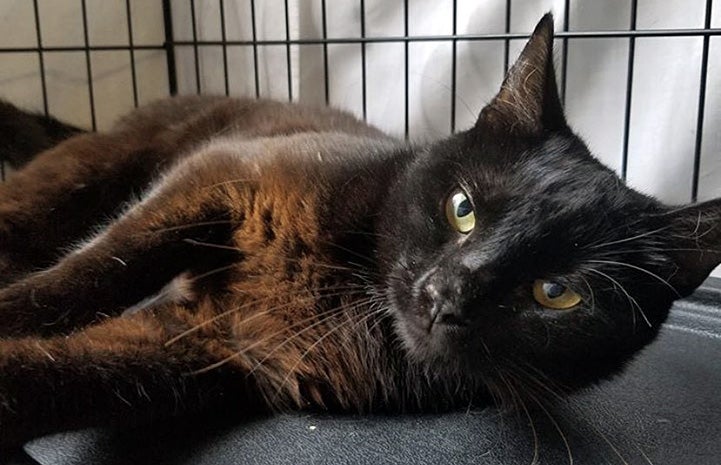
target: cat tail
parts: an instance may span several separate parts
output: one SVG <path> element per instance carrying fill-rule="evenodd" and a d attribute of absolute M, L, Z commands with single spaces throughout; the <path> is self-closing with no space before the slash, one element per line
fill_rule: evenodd
<path fill-rule="evenodd" d="M 37 154 L 72 136 L 86 131 L 74 126 L 66 124 L 50 116 L 24 111 L 5 101 L 0 100 L 0 160 L 7 161 L 13 168 L 19 168 L 28 162 Z"/>

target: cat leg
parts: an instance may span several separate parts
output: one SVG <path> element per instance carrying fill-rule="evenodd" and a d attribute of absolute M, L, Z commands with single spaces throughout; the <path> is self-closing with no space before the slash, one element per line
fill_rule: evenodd
<path fill-rule="evenodd" d="M 101 223 L 118 214 L 124 203 L 145 191 L 153 180 L 175 162 L 192 152 L 192 148 L 202 144 L 212 135 L 224 131 L 240 113 L 255 111 L 255 102 L 239 107 L 234 100 L 221 97 L 185 96 L 160 101 L 135 110 L 120 121 L 112 132 L 80 135 L 69 139 L 42 153 L 0 186 L 0 285 L 8 282 L 27 271 L 47 267 L 59 257 L 61 250 L 86 237 Z"/>
<path fill-rule="evenodd" d="M 171 344 L 165 344 L 173 334 L 167 328 L 183 328 L 195 318 L 180 307 L 161 308 L 157 315 L 141 313 L 128 317 L 114 318 L 66 337 L 43 339 L 29 338 L 0 340 L 0 449 L 16 445 L 33 437 L 47 433 L 93 426 L 134 423 L 222 406 L 242 408 L 241 412 L 261 409 L 263 405 L 250 378 L 236 365 L 229 364 L 207 371 L 202 370 L 231 353 L 212 337 L 201 338 L 194 334 Z"/>
<path fill-rule="evenodd" d="M 15 336 L 33 334 L 47 335 L 67 332 L 95 321 L 103 315 L 115 315 L 159 291 L 176 277 L 187 271 L 195 275 L 218 269 L 239 258 L 238 252 L 218 248 L 199 247 L 196 241 L 227 244 L 232 230 L 242 219 L 232 217 L 228 192 L 217 184 L 233 174 L 232 167 L 218 169 L 204 165 L 206 169 L 189 167 L 185 172 L 169 178 L 87 244 L 65 256 L 55 266 L 28 276 L 0 290 L 0 336 Z"/>
<path fill-rule="evenodd" d="M 97 224 L 116 214 L 121 205 L 134 194 L 144 190 L 159 167 L 168 162 L 173 156 L 155 149 L 145 141 L 133 141 L 129 134 L 90 134 L 74 137 L 40 154 L 26 166 L 0 185 L 0 284 L 9 282 L 27 271 L 46 267 L 59 257 L 61 249 L 87 236 Z"/>

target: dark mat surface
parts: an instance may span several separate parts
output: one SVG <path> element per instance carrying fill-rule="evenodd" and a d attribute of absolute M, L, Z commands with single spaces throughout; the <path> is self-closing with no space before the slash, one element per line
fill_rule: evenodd
<path fill-rule="evenodd" d="M 718 281 L 712 280 L 692 297 L 677 304 L 660 338 L 631 364 L 623 375 L 572 397 L 569 401 L 546 412 L 539 409 L 531 413 L 533 429 L 524 413 L 500 414 L 494 409 L 433 415 L 375 416 L 288 415 L 258 419 L 240 424 L 237 419 L 187 419 L 173 423 L 129 430 L 94 430 L 69 433 L 38 439 L 24 446 L 29 460 L 20 456 L 7 464 L 24 465 L 36 462 L 43 465 L 190 464 L 196 465 L 239 464 L 299 465 L 304 464 L 531 464 L 536 453 L 540 464 L 567 464 L 571 455 L 575 464 L 721 464 L 721 293 Z"/>

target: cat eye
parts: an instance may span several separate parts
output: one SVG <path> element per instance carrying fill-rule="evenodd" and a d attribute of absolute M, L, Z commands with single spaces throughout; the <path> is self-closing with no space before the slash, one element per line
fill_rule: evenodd
<path fill-rule="evenodd" d="M 472 231 L 475 226 L 475 214 L 470 200 L 463 190 L 457 189 L 451 193 L 446 201 L 445 210 L 447 219 L 452 227 L 459 232 L 466 234 Z"/>
<path fill-rule="evenodd" d="M 533 295 L 535 300 L 544 307 L 556 310 L 566 310 L 576 306 L 581 301 L 581 297 L 575 292 L 563 285 L 553 281 L 540 280 L 536 280 L 533 285 Z"/>

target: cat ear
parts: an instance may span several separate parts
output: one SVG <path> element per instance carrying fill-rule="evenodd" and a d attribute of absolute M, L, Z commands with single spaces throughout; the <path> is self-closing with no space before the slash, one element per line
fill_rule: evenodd
<path fill-rule="evenodd" d="M 721 264 L 721 198 L 673 210 L 660 216 L 659 229 L 663 231 L 668 231 L 669 240 L 666 245 L 676 268 L 668 280 L 681 296 L 687 296 L 706 279 L 714 268 Z"/>
<path fill-rule="evenodd" d="M 553 62 L 553 18 L 551 13 L 547 13 L 540 21 L 519 57 L 507 74 L 499 92 L 482 111 L 475 126 L 497 132 L 518 136 L 536 136 L 548 131 L 563 129 L 567 127 L 558 93 Z"/>

